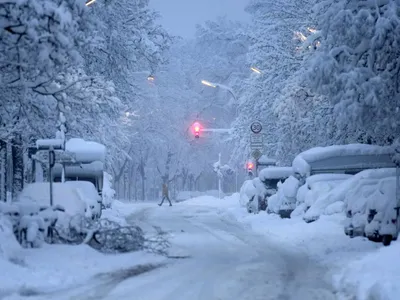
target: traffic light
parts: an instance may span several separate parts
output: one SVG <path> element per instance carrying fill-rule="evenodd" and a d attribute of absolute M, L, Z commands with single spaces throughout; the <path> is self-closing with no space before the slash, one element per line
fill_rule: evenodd
<path fill-rule="evenodd" d="M 196 122 L 193 125 L 193 127 L 195 138 L 199 138 L 201 127 L 200 123 Z"/>
<path fill-rule="evenodd" d="M 247 165 L 248 174 L 249 178 L 252 178 L 253 176 L 253 170 L 254 166 L 253 162 L 248 162 Z"/>

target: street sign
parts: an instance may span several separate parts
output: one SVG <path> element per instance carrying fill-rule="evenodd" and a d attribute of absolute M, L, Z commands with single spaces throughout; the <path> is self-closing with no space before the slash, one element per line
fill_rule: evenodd
<path fill-rule="evenodd" d="M 263 140 L 263 136 L 258 134 L 252 134 L 250 138 L 250 148 L 253 150 L 262 150 L 264 145 Z"/>
<path fill-rule="evenodd" d="M 252 157 L 256 160 L 257 160 L 262 156 L 262 152 L 258 149 L 254 150 L 252 153 Z"/>
<path fill-rule="evenodd" d="M 250 127 L 251 131 L 256 134 L 260 133 L 262 130 L 262 124 L 260 122 L 256 121 L 257 122 L 253 122 Z"/>

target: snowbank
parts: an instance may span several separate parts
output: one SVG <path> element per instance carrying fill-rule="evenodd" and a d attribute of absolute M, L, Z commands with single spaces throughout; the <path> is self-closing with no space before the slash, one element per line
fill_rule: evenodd
<path fill-rule="evenodd" d="M 23 291 L 32 291 L 32 293 L 49 293 L 72 287 L 76 287 L 90 284 L 94 276 L 104 274 L 109 276 L 110 280 L 112 279 L 112 272 L 123 272 L 123 270 L 130 269 L 140 264 L 158 264 L 164 262 L 167 258 L 142 252 L 137 252 L 114 255 L 106 255 L 99 252 L 86 245 L 71 246 L 69 245 L 45 245 L 39 249 L 22 249 L 25 260 L 24 266 L 12 264 L 7 265 L 0 259 L 0 270 L 7 270 L 7 276 L 1 276 L 1 283 L 0 296 L 4 296 L 9 295 L 11 299 L 21 299 L 18 294 Z"/>
<path fill-rule="evenodd" d="M 365 169 L 380 168 L 385 167 L 389 168 L 394 166 L 392 159 L 394 152 L 393 147 L 385 147 L 373 145 L 359 144 L 350 144 L 346 145 L 336 145 L 325 147 L 316 147 L 303 152 L 296 156 L 292 164 L 294 172 L 304 176 L 310 175 L 312 168 L 333 169 L 354 168 Z"/>
<path fill-rule="evenodd" d="M 384 247 L 366 255 L 362 258 L 356 261 L 349 263 L 339 274 L 334 277 L 334 282 L 335 288 L 339 291 L 339 295 L 343 297 L 354 295 L 356 292 L 356 298 L 351 299 L 364 300 L 374 299 L 381 300 L 391 300 L 400 299 L 400 272 L 399 274 L 400 264 L 399 256 L 400 250 L 400 242 L 396 241 L 389 247 Z"/>

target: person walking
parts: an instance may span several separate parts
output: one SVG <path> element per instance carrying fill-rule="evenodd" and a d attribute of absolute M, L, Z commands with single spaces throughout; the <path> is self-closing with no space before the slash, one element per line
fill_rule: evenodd
<path fill-rule="evenodd" d="M 172 204 L 169 197 L 168 187 L 166 183 L 164 183 L 162 187 L 162 199 L 161 203 L 157 204 L 161 207 L 165 199 L 167 199 L 169 203 L 169 206 L 172 206 Z"/>

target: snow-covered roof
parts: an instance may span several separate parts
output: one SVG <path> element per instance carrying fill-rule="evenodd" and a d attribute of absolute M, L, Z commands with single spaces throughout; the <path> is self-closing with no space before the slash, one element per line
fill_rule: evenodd
<path fill-rule="evenodd" d="M 264 169 L 260 171 L 259 176 L 260 180 L 263 181 L 270 179 L 283 179 L 287 178 L 294 173 L 292 167 L 270 167 Z"/>
<path fill-rule="evenodd" d="M 258 162 L 259 164 L 264 165 L 276 165 L 277 161 L 274 159 L 267 157 L 269 156 L 263 155 L 259 158 Z"/>
<path fill-rule="evenodd" d="M 378 168 L 386 168 L 395 167 L 392 158 L 394 152 L 392 147 L 386 147 L 373 145 L 359 144 L 349 144 L 347 145 L 337 145 L 325 147 L 320 147 L 312 148 L 297 155 L 293 161 L 292 165 L 294 172 L 303 175 L 309 175 L 313 173 L 346 170 L 360 170 Z"/>
<path fill-rule="evenodd" d="M 70 138 L 66 143 L 65 147 L 67 152 L 73 153 L 77 162 L 86 163 L 90 163 L 96 161 L 105 162 L 106 151 L 106 147 L 99 143 L 91 141 L 86 141 L 82 139 L 76 138 Z"/>

